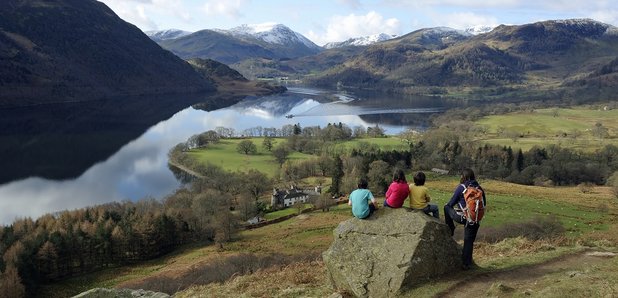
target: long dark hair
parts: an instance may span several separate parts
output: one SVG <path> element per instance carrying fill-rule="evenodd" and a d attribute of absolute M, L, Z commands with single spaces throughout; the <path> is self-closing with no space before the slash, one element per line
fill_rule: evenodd
<path fill-rule="evenodd" d="M 393 177 L 393 181 L 400 183 L 407 183 L 407 181 L 403 170 L 399 169 L 395 171 Z"/>
<path fill-rule="evenodd" d="M 472 169 L 468 168 L 464 168 L 461 172 L 461 177 L 460 182 L 463 183 L 467 181 L 477 180 L 475 178 L 475 176 L 474 172 Z"/>
<path fill-rule="evenodd" d="M 359 189 L 367 189 L 368 187 L 368 183 L 367 179 L 363 177 L 364 178 L 360 178 L 357 185 Z"/>

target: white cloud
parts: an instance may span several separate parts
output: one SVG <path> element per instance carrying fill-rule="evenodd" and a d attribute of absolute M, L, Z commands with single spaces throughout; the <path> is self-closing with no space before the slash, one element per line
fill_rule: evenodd
<path fill-rule="evenodd" d="M 502 7 L 506 8 L 511 7 L 518 6 L 527 1 L 519 0 L 504 0 L 498 1 L 476 0 L 383 0 L 385 4 L 393 6 L 398 6 L 419 8 L 426 7 L 437 7 L 441 6 L 446 7 L 464 7 L 473 8 Z"/>
<path fill-rule="evenodd" d="M 489 16 L 481 15 L 469 12 L 461 12 L 457 13 L 453 13 L 445 15 L 433 17 L 437 20 L 443 20 L 442 23 L 435 25 L 450 27 L 456 29 L 463 29 L 478 25 L 496 26 L 500 23 L 498 21 L 495 17 Z"/>
<path fill-rule="evenodd" d="M 135 25 L 144 30 L 153 30 L 157 29 L 156 23 L 152 19 L 147 16 L 146 11 L 145 5 L 150 5 L 149 1 L 134 1 L 112 0 L 99 0 L 112 9 L 119 17 L 126 21 Z"/>
<path fill-rule="evenodd" d="M 591 18 L 595 19 L 595 20 L 618 26 L 618 9 L 614 10 L 604 10 L 598 11 L 591 13 Z"/>
<path fill-rule="evenodd" d="M 245 6 L 251 1 L 248 0 L 212 0 L 206 2 L 202 7 L 207 15 L 223 15 L 237 19 L 242 16 L 241 10 Z"/>
<path fill-rule="evenodd" d="M 386 19 L 381 15 L 375 11 L 371 11 L 365 15 L 358 15 L 352 14 L 345 16 L 333 16 L 325 29 L 319 30 L 323 32 L 309 31 L 306 36 L 320 46 L 329 42 L 334 42 L 343 41 L 353 37 L 358 37 L 372 35 L 381 33 L 396 34 L 400 34 L 400 21 L 395 18 Z"/>
<path fill-rule="evenodd" d="M 156 20 L 162 16 L 166 16 L 179 19 L 185 22 L 191 22 L 191 16 L 187 9 L 185 8 L 182 0 L 99 0 L 109 7 L 124 20 L 137 26 L 143 30 L 155 30 L 159 29 Z"/>

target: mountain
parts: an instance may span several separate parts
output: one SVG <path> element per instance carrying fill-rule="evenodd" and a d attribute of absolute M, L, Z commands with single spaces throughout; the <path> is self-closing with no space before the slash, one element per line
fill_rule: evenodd
<path fill-rule="evenodd" d="M 157 42 L 164 40 L 173 39 L 185 36 L 191 34 L 192 32 L 175 29 L 170 29 L 166 30 L 150 31 L 143 32 L 154 41 Z"/>
<path fill-rule="evenodd" d="M 162 47 L 169 50 L 183 59 L 197 58 L 212 59 L 227 64 L 231 64 L 252 58 L 283 59 L 291 59 L 316 54 L 322 49 L 300 34 L 281 24 L 267 24 L 265 25 L 244 25 L 228 30 L 217 29 L 213 30 L 203 30 L 178 38 L 158 41 Z"/>
<path fill-rule="evenodd" d="M 238 72 L 224 64 L 211 59 L 191 58 L 188 61 L 194 68 L 199 73 L 207 80 L 211 81 L 217 88 L 217 97 L 227 99 L 226 102 L 236 102 L 247 96 L 261 96 L 282 93 L 288 89 L 284 86 L 272 85 L 264 81 L 249 81 Z M 192 107 L 207 110 L 212 109 L 212 104 L 204 105 L 198 103 Z"/>
<path fill-rule="evenodd" d="M 30 105 L 48 102 L 93 100 L 106 97 L 212 91 L 214 87 L 193 70 L 191 66 L 171 53 L 162 49 L 136 27 L 122 20 L 110 9 L 102 3 L 94 0 L 15 0 L 0 2 L 0 89 L 0 106 Z"/>
<path fill-rule="evenodd" d="M 320 74 L 307 79 L 319 86 L 344 86 L 377 89 L 390 92 L 427 93 L 471 92 L 476 93 L 509 94 L 514 91 L 520 94 L 546 94 L 550 92 L 571 92 L 573 88 L 584 88 L 586 83 L 602 81 L 607 88 L 618 89 L 615 78 L 615 60 L 618 55 L 618 31 L 616 27 L 589 19 L 575 19 L 538 22 L 531 24 L 512 26 L 500 25 L 488 33 L 476 35 L 448 28 L 437 28 L 421 29 L 398 38 L 369 46 L 359 53 Z M 604 94 L 612 93 L 604 90 Z"/>
<path fill-rule="evenodd" d="M 294 59 L 281 61 L 272 59 L 249 59 L 231 65 L 245 76 L 250 78 L 261 77 L 273 77 L 284 76 L 300 78 L 305 75 L 326 71 L 331 68 L 340 69 L 345 63 L 360 57 L 365 54 L 370 55 L 375 47 L 369 46 L 346 46 L 342 44 L 339 46 L 332 47 L 317 54 L 302 57 Z M 459 30 L 445 27 L 422 29 L 398 38 L 394 38 L 381 42 L 381 44 L 416 44 L 420 47 L 425 47 L 429 49 L 443 48 L 447 44 L 466 39 L 471 37 L 472 35 Z M 309 78 L 313 83 L 321 84 L 320 79 L 316 80 Z M 358 41 L 362 40 L 366 41 L 371 40 L 368 38 L 355 39 Z"/>
<path fill-rule="evenodd" d="M 305 47 L 310 50 L 309 53 L 314 53 L 320 50 L 320 47 L 315 44 L 301 34 L 293 31 L 284 25 L 271 23 L 267 23 L 263 24 L 249 25 L 245 24 L 228 30 L 218 30 L 224 33 L 241 38 L 247 37 L 252 38 L 250 37 L 256 38 L 264 42 L 275 45 L 279 45 L 291 47 Z"/>
<path fill-rule="evenodd" d="M 330 42 L 324 45 L 325 50 L 326 49 L 340 48 L 347 47 L 352 47 L 367 46 L 379 42 L 385 41 L 397 37 L 397 35 L 393 35 L 384 33 L 379 33 L 381 34 L 376 34 L 367 36 L 359 37 L 354 37 L 344 41 L 336 42 Z"/>

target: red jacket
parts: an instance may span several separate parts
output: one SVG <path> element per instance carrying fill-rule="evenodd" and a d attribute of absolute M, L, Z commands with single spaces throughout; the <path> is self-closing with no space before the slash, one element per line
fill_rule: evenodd
<path fill-rule="evenodd" d="M 393 181 L 390 185 L 385 195 L 387 204 L 392 208 L 398 208 L 402 207 L 403 203 L 409 194 L 409 185 L 405 182 L 397 182 Z"/>

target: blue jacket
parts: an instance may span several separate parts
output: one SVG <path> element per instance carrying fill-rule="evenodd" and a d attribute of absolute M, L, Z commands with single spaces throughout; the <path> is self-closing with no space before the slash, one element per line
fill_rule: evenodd
<path fill-rule="evenodd" d="M 483 202 L 486 207 L 486 198 L 484 189 L 482 188 L 476 180 L 469 180 L 464 182 L 463 185 L 459 184 L 454 191 L 453 195 L 449 201 L 446 205 L 451 206 L 449 207 L 461 206 L 465 206 L 465 202 L 463 194 L 464 189 L 464 185 L 466 185 L 466 187 L 471 186 L 479 187 L 483 192 Z"/>

